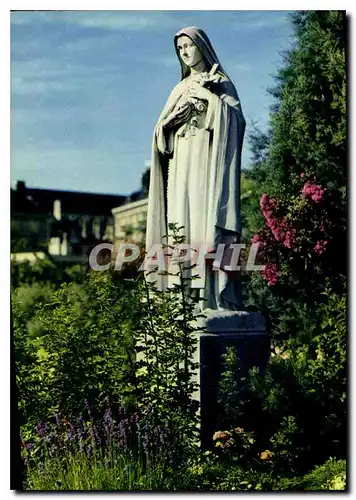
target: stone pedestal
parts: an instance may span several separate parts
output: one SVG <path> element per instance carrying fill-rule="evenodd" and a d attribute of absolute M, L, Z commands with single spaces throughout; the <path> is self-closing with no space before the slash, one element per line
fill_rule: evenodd
<path fill-rule="evenodd" d="M 218 387 L 222 370 L 223 370 L 222 355 L 226 352 L 226 348 L 232 346 L 236 347 L 242 373 L 247 372 L 250 367 L 257 366 L 263 371 L 270 355 L 270 341 L 264 317 L 259 312 L 212 310 L 204 310 L 206 317 L 199 320 L 198 326 L 202 328 L 202 332 L 198 332 L 199 342 L 195 360 L 200 363 L 199 383 L 200 387 L 198 397 L 201 407 L 201 444 L 204 449 L 211 446 L 213 433 L 219 429 L 216 412 L 217 407 Z"/>

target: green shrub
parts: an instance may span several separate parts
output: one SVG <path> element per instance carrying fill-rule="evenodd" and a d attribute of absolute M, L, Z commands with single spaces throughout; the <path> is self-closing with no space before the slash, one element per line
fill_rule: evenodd
<path fill-rule="evenodd" d="M 328 288 L 325 291 L 326 303 L 320 306 L 317 312 L 323 320 L 319 327 L 315 329 L 311 343 L 303 345 L 298 339 L 281 342 L 274 349 L 264 374 L 255 369 L 251 370 L 246 380 L 239 375 L 236 355 L 230 352 L 225 356 L 226 370 L 222 376 L 221 389 L 221 400 L 225 402 L 225 414 L 220 419 L 229 431 L 227 437 L 223 436 L 224 454 L 230 460 L 244 461 L 252 467 L 273 472 L 273 474 L 298 475 L 309 470 L 315 465 L 324 463 L 330 455 L 341 459 L 345 457 L 347 438 L 346 373 L 346 346 L 347 342 L 346 317 L 346 297 L 340 297 Z M 236 427 L 242 430 L 241 436 L 251 436 L 251 446 L 242 446 L 243 442 L 233 436 Z M 269 459 L 261 459 L 261 454 Z"/>
<path fill-rule="evenodd" d="M 267 316 L 274 336 L 299 338 L 301 343 L 310 343 L 322 319 L 317 313 L 319 305 L 326 303 L 322 292 L 328 281 L 334 293 L 341 297 L 344 293 L 344 284 L 346 279 L 347 179 L 346 49 L 347 27 L 345 11 L 301 11 L 292 14 L 295 38 L 293 46 L 284 53 L 283 64 L 276 76 L 274 88 L 269 91 L 276 100 L 271 109 L 269 131 L 252 134 L 253 164 L 248 176 L 256 183 L 254 191 L 255 209 L 250 208 L 249 215 L 245 220 L 249 234 L 259 241 L 259 256 L 268 267 L 261 277 L 254 273 L 247 291 L 247 305 L 256 306 Z"/>
<path fill-rule="evenodd" d="M 63 284 L 46 302 L 39 305 L 33 318 L 41 330 L 41 336 L 29 345 L 26 339 L 28 335 L 28 327 L 26 315 L 18 309 L 18 303 L 14 304 L 15 353 L 18 366 L 18 382 L 21 399 L 21 409 L 26 423 L 34 428 L 38 420 L 50 418 L 53 414 L 60 411 L 69 418 L 79 415 L 83 411 L 84 399 L 99 404 L 108 395 L 115 400 L 121 399 L 132 400 L 130 393 L 135 372 L 131 364 L 134 356 L 132 332 L 132 324 L 139 315 L 139 302 L 135 297 L 137 287 L 134 282 L 115 281 L 109 273 L 92 273 L 81 289 L 75 283 Z"/>
<path fill-rule="evenodd" d="M 313 469 L 311 472 L 300 478 L 286 479 L 281 479 L 278 483 L 278 489 L 285 490 L 321 491 L 328 490 L 347 490 L 346 469 L 346 460 L 337 460 L 330 458 L 326 463 Z"/>
<path fill-rule="evenodd" d="M 125 279 L 123 274 L 92 271 L 82 285 L 64 283 L 41 303 L 37 303 L 30 321 L 37 323 L 41 334 L 29 340 L 29 327 L 27 310 L 19 300 L 15 301 L 13 310 L 14 316 L 15 345 L 23 439 L 30 441 L 36 433 L 36 424 L 50 422 L 56 413 L 70 422 L 81 416 L 87 417 L 89 413 L 95 421 L 104 415 L 107 397 L 114 408 L 123 407 L 140 412 L 140 425 L 155 429 L 165 440 L 165 447 L 158 449 L 153 440 L 151 454 L 155 452 L 171 466 L 184 463 L 197 444 L 197 401 L 192 397 L 196 387 L 193 376 L 196 365 L 193 360 L 197 340 L 192 322 L 197 318 L 194 313 L 195 301 L 189 298 L 185 282 L 181 279 L 169 293 L 159 292 L 146 283 L 142 275 Z M 173 237 L 180 241 L 179 230 L 172 225 Z M 181 268 L 178 276 L 183 277 Z"/>
<path fill-rule="evenodd" d="M 83 283 L 87 272 L 87 266 L 83 264 L 76 264 L 72 265 L 65 262 L 56 262 L 48 254 L 44 259 L 38 258 L 32 263 L 28 261 L 22 261 L 18 262 L 13 260 L 11 263 L 11 284 L 13 289 L 20 287 L 22 285 L 33 285 L 37 283 L 46 284 L 50 284 L 57 288 L 64 282 L 70 282 Z"/>

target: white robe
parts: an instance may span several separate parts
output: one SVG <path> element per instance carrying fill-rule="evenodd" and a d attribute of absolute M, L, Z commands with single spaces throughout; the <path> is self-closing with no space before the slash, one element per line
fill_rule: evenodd
<path fill-rule="evenodd" d="M 240 201 L 240 170 L 241 150 L 245 123 L 235 88 L 229 79 L 224 75 L 219 84 L 214 85 L 215 92 L 211 93 L 206 111 L 198 114 L 196 127 L 183 125 L 166 137 L 161 123 L 177 106 L 181 105 L 189 85 L 189 79 L 185 78 L 173 89 L 155 127 L 152 148 L 146 241 L 147 251 L 155 244 L 168 242 L 164 237 L 167 233 L 166 223 L 175 222 L 184 227 L 184 234 L 188 243 L 198 247 L 202 244 L 214 249 L 218 243 L 228 243 L 236 242 L 241 232 Z M 207 299 L 206 307 L 216 308 L 224 306 L 218 296 L 224 288 L 226 300 L 237 305 L 233 289 L 226 286 L 227 282 L 226 272 L 216 271 L 212 274 L 208 271 L 201 274 L 200 279 L 191 281 L 191 287 L 202 289 L 201 297 Z M 156 282 L 158 288 L 163 289 L 170 283 L 169 278 L 153 273 L 148 275 L 148 279 Z M 167 165 L 169 159 L 168 186 L 164 185 L 164 173 Z M 167 189 L 167 221 L 165 213 L 165 202 L 164 189 Z"/>

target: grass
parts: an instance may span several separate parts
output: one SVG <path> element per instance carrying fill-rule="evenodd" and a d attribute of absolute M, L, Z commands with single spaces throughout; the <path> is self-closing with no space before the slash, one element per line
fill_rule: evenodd
<path fill-rule="evenodd" d="M 47 458 L 42 462 L 29 462 L 27 466 L 27 476 L 25 486 L 26 490 L 48 491 L 53 490 L 72 490 L 131 491 L 138 491 L 167 490 L 167 469 L 164 463 L 148 464 L 142 459 L 135 459 L 127 454 L 117 454 L 114 458 L 112 453 L 100 453 L 96 449 L 90 457 L 84 452 L 77 451 L 61 457 Z"/>

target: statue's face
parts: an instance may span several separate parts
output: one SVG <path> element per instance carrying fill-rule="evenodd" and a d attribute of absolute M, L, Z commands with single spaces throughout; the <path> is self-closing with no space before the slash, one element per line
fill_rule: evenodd
<path fill-rule="evenodd" d="M 177 40 L 177 48 L 180 56 L 184 63 L 189 67 L 193 67 L 203 60 L 203 56 L 200 50 L 195 44 L 188 36 L 182 35 Z"/>

